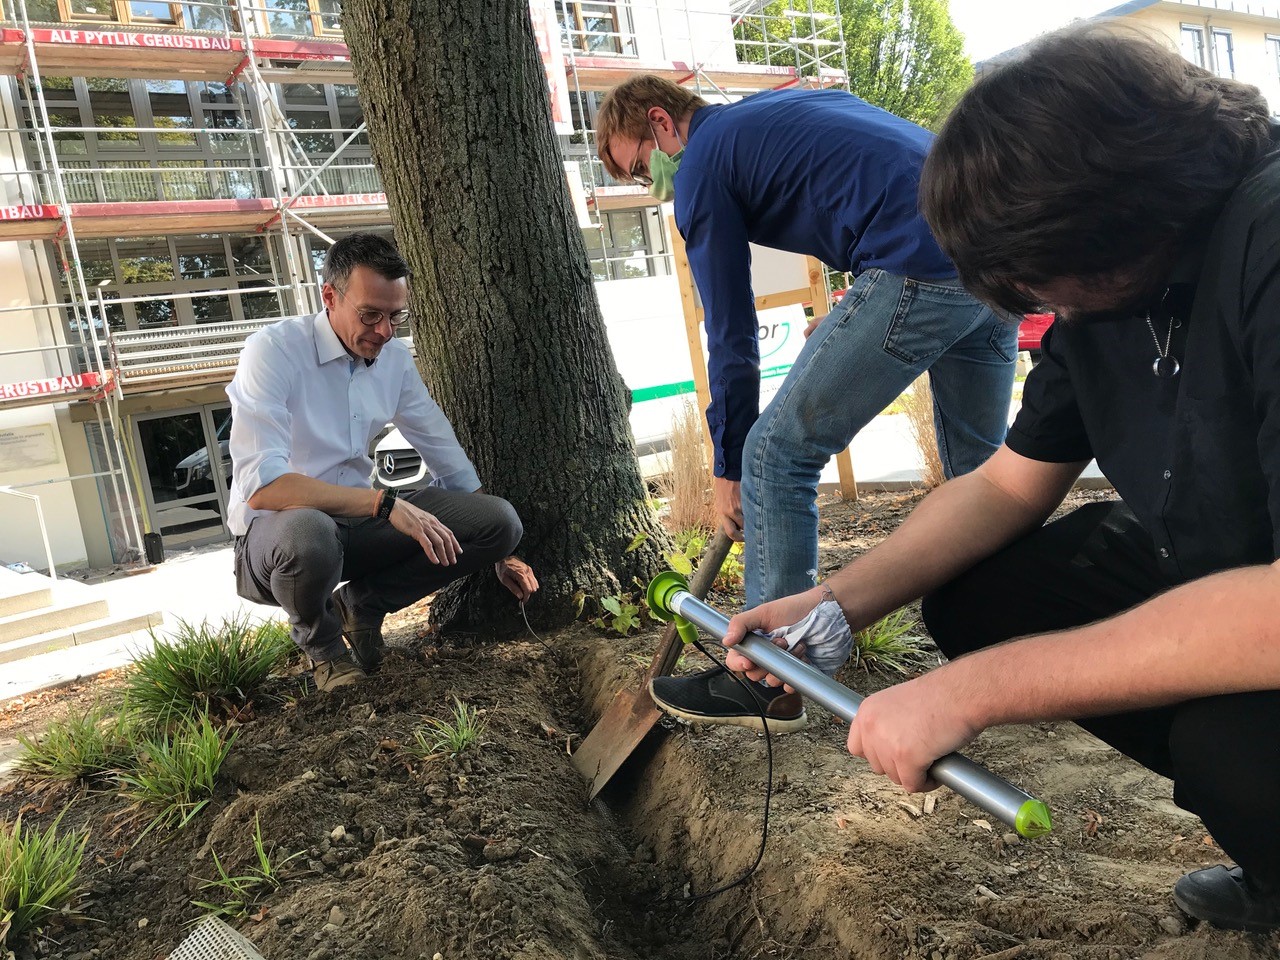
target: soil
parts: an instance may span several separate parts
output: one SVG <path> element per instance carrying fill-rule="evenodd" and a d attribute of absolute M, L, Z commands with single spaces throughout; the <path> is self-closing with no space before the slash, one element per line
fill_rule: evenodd
<path fill-rule="evenodd" d="M 680 900 L 734 879 L 752 863 L 760 839 L 766 771 L 765 740 L 744 730 L 664 727 L 650 737 L 601 797 L 589 804 L 568 755 L 616 690 L 638 678 L 658 638 L 658 626 L 623 641 L 581 624 L 539 640 L 467 648 L 427 636 L 420 606 L 387 621 L 392 650 L 377 680 L 331 694 L 302 693 L 297 678 L 277 681 L 239 727 L 213 803 L 183 830 L 139 838 L 141 825 L 114 792 L 35 793 L 29 783 L 11 783 L 0 798 L 0 816 L 45 826 L 72 800 L 61 824 L 91 828 L 79 916 L 56 916 L 39 937 L 14 946 L 19 956 L 145 960 L 168 957 L 203 913 L 189 901 L 216 898 L 199 883 L 215 874 L 212 854 L 233 874 L 252 864 L 254 819 L 278 860 L 299 853 L 284 869 L 285 884 L 234 924 L 267 960 L 437 960 L 855 958 L 917 957 L 938 960 L 1065 958 L 1249 959 L 1280 956 L 1280 941 L 1189 924 L 1170 900 L 1170 886 L 1182 872 L 1224 859 L 1198 820 L 1173 806 L 1170 785 L 1111 751 L 1070 723 L 988 730 L 970 749 L 971 756 L 1047 800 L 1056 815 L 1053 835 L 1025 842 L 948 791 L 910 797 L 844 753 L 841 721 L 811 706 L 809 728 L 774 741 L 774 794 L 765 861 L 747 883 L 709 900 L 684 905 Z M 822 563 L 831 570 L 881 539 L 910 511 L 917 494 L 879 494 L 853 504 L 823 499 Z M 483 711 L 487 726 L 482 746 L 453 759 L 413 761 L 401 750 L 425 717 L 447 717 L 455 697 Z M 0 738 L 30 731 L 119 683 L 111 678 L 9 703 L 0 713 Z M 843 679 L 865 692 L 892 681 L 878 674 L 851 670 Z M 732 594 L 712 599 L 732 608 Z"/>

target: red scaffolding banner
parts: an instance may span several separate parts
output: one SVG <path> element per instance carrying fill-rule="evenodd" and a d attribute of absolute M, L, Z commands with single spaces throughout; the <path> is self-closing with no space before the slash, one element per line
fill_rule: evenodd
<path fill-rule="evenodd" d="M 67 376 L 0 384 L 0 400 L 8 400 L 39 396 L 75 393 L 97 388 L 103 383 L 99 373 L 89 372 Z"/>

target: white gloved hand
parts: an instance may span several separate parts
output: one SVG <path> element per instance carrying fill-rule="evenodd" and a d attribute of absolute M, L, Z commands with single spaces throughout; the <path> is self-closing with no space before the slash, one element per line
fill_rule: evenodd
<path fill-rule="evenodd" d="M 802 641 L 805 645 L 804 658 L 821 672 L 833 677 L 850 656 L 854 642 L 852 632 L 838 603 L 833 600 L 823 600 L 799 623 L 772 631 L 770 637 L 785 639 L 789 651 Z"/>

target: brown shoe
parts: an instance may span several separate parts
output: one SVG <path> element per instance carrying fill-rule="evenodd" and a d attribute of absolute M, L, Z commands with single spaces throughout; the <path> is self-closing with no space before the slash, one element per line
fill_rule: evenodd
<path fill-rule="evenodd" d="M 367 674 L 352 658 L 350 654 L 345 653 L 340 656 L 313 665 L 313 677 L 317 688 L 326 692 L 361 682 L 367 679 Z"/>
<path fill-rule="evenodd" d="M 380 621 L 376 624 L 361 624 L 357 619 L 354 612 L 346 603 L 339 591 L 335 591 L 332 597 L 335 609 L 342 624 L 343 632 L 355 656 L 356 660 L 366 672 L 372 673 L 378 670 L 384 657 L 385 647 Z"/>

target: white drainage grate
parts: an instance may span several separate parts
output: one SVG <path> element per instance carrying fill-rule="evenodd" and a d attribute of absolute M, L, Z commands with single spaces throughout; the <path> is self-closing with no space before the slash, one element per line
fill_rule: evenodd
<path fill-rule="evenodd" d="M 204 918 L 169 957 L 169 960 L 265 960 L 250 942 L 217 917 Z"/>

